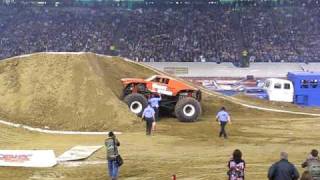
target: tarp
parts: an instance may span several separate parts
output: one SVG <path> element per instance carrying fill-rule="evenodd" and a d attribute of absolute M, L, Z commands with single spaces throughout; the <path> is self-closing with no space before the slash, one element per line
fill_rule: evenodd
<path fill-rule="evenodd" d="M 67 161 L 82 160 L 87 158 L 93 154 L 95 152 L 101 148 L 103 146 L 99 145 L 101 146 L 76 146 L 72 148 L 65 152 L 56 159 L 59 161 Z"/>
<path fill-rule="evenodd" d="M 0 166 L 5 166 L 26 167 L 52 167 L 56 165 L 57 163 L 56 157 L 53 150 L 0 150 Z"/>

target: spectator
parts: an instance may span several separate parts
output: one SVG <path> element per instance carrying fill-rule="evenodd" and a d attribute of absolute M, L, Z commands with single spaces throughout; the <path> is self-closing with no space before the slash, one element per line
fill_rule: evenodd
<path fill-rule="evenodd" d="M 299 176 L 299 173 L 293 164 L 288 161 L 288 154 L 285 152 L 281 152 L 280 155 L 280 161 L 279 161 L 274 164 L 269 168 L 268 177 L 269 180 L 298 180 Z"/>
<path fill-rule="evenodd" d="M 228 168 L 229 168 L 228 172 L 229 180 L 244 180 L 245 178 L 245 162 L 242 158 L 242 154 L 240 150 L 239 149 L 235 149 L 237 150 L 234 150 L 232 159 L 228 162 Z"/>
<path fill-rule="evenodd" d="M 307 158 L 302 164 L 302 168 L 307 168 L 307 171 L 310 173 L 314 180 L 320 180 L 320 162 L 318 154 L 318 151 L 315 149 L 313 149 L 310 153 L 310 154 Z"/>

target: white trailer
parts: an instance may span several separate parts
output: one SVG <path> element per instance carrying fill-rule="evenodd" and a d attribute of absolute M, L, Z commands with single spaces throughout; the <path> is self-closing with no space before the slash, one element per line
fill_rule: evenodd
<path fill-rule="evenodd" d="M 282 79 L 274 78 L 267 78 L 265 82 L 263 88 L 267 93 L 270 101 L 292 102 L 293 102 L 294 90 L 294 89 L 293 85 L 291 81 Z"/>

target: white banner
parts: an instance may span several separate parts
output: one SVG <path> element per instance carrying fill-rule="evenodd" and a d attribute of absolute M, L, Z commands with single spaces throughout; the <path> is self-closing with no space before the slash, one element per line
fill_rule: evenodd
<path fill-rule="evenodd" d="M 52 167 L 56 165 L 57 163 L 55 155 L 53 150 L 0 150 L 0 166 L 6 166 L 27 167 Z"/>
<path fill-rule="evenodd" d="M 69 161 L 80 160 L 88 158 L 90 156 L 95 152 L 101 148 L 103 146 L 99 145 L 101 146 L 76 146 L 67 151 L 61 155 L 56 159 L 59 161 Z"/>

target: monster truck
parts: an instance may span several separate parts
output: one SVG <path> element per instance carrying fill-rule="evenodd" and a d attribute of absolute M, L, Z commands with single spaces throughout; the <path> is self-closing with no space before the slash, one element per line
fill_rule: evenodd
<path fill-rule="evenodd" d="M 127 78 L 121 79 L 123 86 L 124 84 L 123 95 L 123 100 L 128 106 L 131 111 L 132 112 L 139 116 L 141 116 L 145 107 L 146 107 L 148 103 L 147 100 L 150 95 L 155 93 L 161 95 L 162 99 L 160 103 L 160 110 L 165 110 L 173 113 L 180 121 L 185 122 L 189 122 L 196 121 L 199 117 L 201 113 L 201 107 L 200 103 L 201 99 L 201 91 L 185 83 L 166 76 L 154 75 L 149 78 L 145 79 L 131 78 Z"/>

